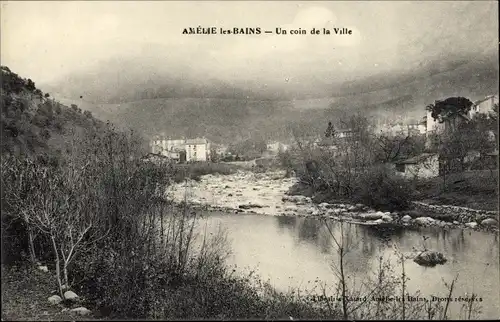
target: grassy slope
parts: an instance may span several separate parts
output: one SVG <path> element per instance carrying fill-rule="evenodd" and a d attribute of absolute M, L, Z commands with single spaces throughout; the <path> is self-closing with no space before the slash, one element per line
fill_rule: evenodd
<path fill-rule="evenodd" d="M 416 186 L 419 192 L 418 200 L 432 204 L 443 205 L 450 205 L 466 207 L 482 210 L 494 210 L 498 211 L 499 207 L 498 200 L 498 170 L 491 171 L 489 170 L 480 170 L 476 171 L 469 171 L 451 175 L 446 178 L 446 184 L 443 184 L 443 179 L 440 177 L 423 180 Z"/>

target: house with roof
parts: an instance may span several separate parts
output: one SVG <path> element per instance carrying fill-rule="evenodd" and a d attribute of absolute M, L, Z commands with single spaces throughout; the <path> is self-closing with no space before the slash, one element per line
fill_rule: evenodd
<path fill-rule="evenodd" d="M 436 153 L 422 153 L 422 154 L 407 159 L 401 160 L 394 162 L 395 170 L 397 174 L 403 177 L 408 179 L 423 178 L 428 178 L 435 177 L 439 176 L 440 163 L 439 162 L 439 155 Z"/>
<path fill-rule="evenodd" d="M 210 143 L 206 138 L 184 139 L 186 138 L 176 139 L 166 138 L 156 135 L 150 143 L 151 149 L 151 153 L 157 155 L 161 155 L 178 162 L 210 161 Z"/>
<path fill-rule="evenodd" d="M 186 153 L 186 162 L 210 161 L 210 145 L 209 141 L 205 138 L 196 138 L 194 139 L 187 139 L 184 144 L 185 149 Z"/>
<path fill-rule="evenodd" d="M 498 95 L 490 95 L 480 100 L 475 101 L 469 113 L 469 117 L 472 119 L 474 115 L 479 114 L 488 114 L 491 112 L 493 112 L 493 108 L 495 104 L 499 104 L 499 100 Z"/>

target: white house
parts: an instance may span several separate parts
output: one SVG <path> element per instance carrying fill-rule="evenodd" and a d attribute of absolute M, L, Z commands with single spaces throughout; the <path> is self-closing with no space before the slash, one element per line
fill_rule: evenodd
<path fill-rule="evenodd" d="M 210 161 L 210 144 L 207 139 L 203 138 L 197 138 L 195 139 L 187 139 L 184 144 L 186 153 L 186 162 L 205 161 Z"/>
<path fill-rule="evenodd" d="M 165 156 L 169 156 L 172 152 L 179 152 L 179 147 L 183 147 L 181 148 L 184 149 L 183 146 L 186 140 L 184 138 L 180 139 L 167 139 L 160 136 L 156 136 L 151 143 L 151 152 L 155 154 L 160 154 Z"/>
<path fill-rule="evenodd" d="M 423 154 L 401 161 L 395 162 L 395 169 L 398 174 L 404 177 L 409 179 L 420 178 L 428 178 L 435 177 L 439 176 L 439 157 L 437 153 L 423 153 Z"/>
<path fill-rule="evenodd" d="M 151 153 L 161 155 L 180 162 L 187 161 L 210 161 L 210 144 L 207 139 L 203 138 L 191 139 L 165 139 L 160 136 L 156 136 L 151 142 Z"/>
<path fill-rule="evenodd" d="M 493 109 L 494 105 L 499 103 L 499 100 L 498 95 L 491 95 L 489 96 L 488 96 L 483 99 L 476 101 L 472 107 L 469 113 L 469 117 L 472 118 L 474 115 L 479 113 L 484 114 L 488 114 L 488 113 L 493 111 Z"/>

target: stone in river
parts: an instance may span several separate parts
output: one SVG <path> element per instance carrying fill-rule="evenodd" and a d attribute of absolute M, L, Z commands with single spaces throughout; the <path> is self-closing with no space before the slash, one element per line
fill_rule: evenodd
<path fill-rule="evenodd" d="M 386 213 L 384 213 L 381 219 L 382 219 L 383 221 L 390 222 L 393 220 L 392 216 L 391 216 Z"/>
<path fill-rule="evenodd" d="M 367 220 L 375 220 L 380 219 L 382 218 L 382 214 L 371 212 L 373 213 L 366 213 L 360 214 L 360 218 Z"/>
<path fill-rule="evenodd" d="M 407 215 L 403 216 L 401 220 L 404 222 L 410 222 L 412 220 L 411 216 Z"/>
<path fill-rule="evenodd" d="M 470 223 L 466 223 L 465 226 L 471 228 L 476 228 L 478 224 L 476 223 L 478 222 L 468 222 Z"/>
<path fill-rule="evenodd" d="M 418 255 L 414 258 L 414 262 L 422 266 L 433 267 L 437 265 L 438 264 L 442 264 L 446 263 L 447 260 L 442 253 L 434 251 L 424 251 Z"/>
<path fill-rule="evenodd" d="M 498 226 L 498 221 L 492 218 L 488 218 L 483 220 L 482 219 L 481 224 L 483 226 Z"/>
<path fill-rule="evenodd" d="M 435 220 L 433 218 L 427 217 L 419 217 L 414 220 L 414 221 L 419 224 L 422 225 L 428 225 L 434 223 Z"/>

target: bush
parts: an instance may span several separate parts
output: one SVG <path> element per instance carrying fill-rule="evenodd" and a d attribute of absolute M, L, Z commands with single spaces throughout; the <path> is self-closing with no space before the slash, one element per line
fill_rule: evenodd
<path fill-rule="evenodd" d="M 209 174 L 215 174 L 228 175 L 233 173 L 236 171 L 237 167 L 226 164 L 221 163 L 197 162 L 196 163 L 182 164 L 175 164 L 173 167 L 173 176 L 174 182 L 178 183 L 183 181 L 188 178 L 194 180 L 199 180 L 201 176 Z"/>
<path fill-rule="evenodd" d="M 390 170 L 382 166 L 378 166 L 370 169 L 358 177 L 355 184 L 355 190 L 353 194 L 353 201 L 362 203 L 375 209 L 388 211 L 403 210 L 409 208 L 411 204 L 411 200 L 414 192 L 409 182 L 393 174 Z"/>

